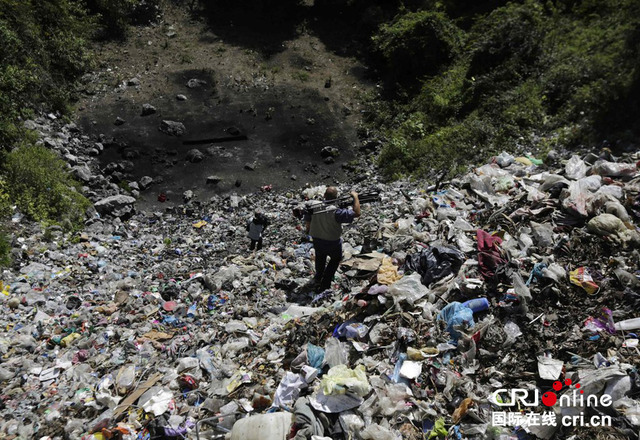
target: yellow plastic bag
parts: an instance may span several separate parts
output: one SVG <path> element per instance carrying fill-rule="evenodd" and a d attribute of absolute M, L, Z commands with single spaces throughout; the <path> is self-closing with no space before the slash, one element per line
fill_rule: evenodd
<path fill-rule="evenodd" d="M 377 280 L 379 284 L 390 285 L 394 283 L 399 280 L 402 276 L 398 274 L 398 270 L 396 266 L 393 265 L 391 258 L 385 257 L 383 260 L 381 265 L 378 270 L 377 275 Z"/>
<path fill-rule="evenodd" d="M 595 294 L 599 289 L 599 287 L 593 280 L 586 267 L 580 267 L 570 272 L 570 279 L 571 283 L 578 286 L 583 288 L 588 294 Z"/>
<path fill-rule="evenodd" d="M 349 369 L 344 363 L 331 368 L 321 381 L 322 392 L 326 395 L 335 395 L 344 394 L 348 391 L 352 392 L 362 397 L 366 396 L 370 392 L 371 388 L 366 375 L 365 369 L 363 365 L 359 365 L 354 369 Z"/>

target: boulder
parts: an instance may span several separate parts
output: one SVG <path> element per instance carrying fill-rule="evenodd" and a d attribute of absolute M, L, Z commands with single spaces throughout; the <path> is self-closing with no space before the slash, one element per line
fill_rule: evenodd
<path fill-rule="evenodd" d="M 74 176 L 84 182 L 88 182 L 91 181 L 93 176 L 91 171 L 87 165 L 85 164 L 86 165 L 81 165 L 73 167 L 72 170 Z"/>
<path fill-rule="evenodd" d="M 196 149 L 192 149 L 188 151 L 187 156 L 187 160 L 192 163 L 195 163 L 200 162 L 204 159 L 204 155 L 200 150 Z"/>
<path fill-rule="evenodd" d="M 156 113 L 156 108 L 150 104 L 146 103 L 144 105 L 143 103 L 142 109 L 141 116 L 147 116 Z"/>
<path fill-rule="evenodd" d="M 139 179 L 139 185 L 141 190 L 147 189 L 153 182 L 153 178 L 152 178 L 149 176 L 143 176 L 143 177 Z"/>
<path fill-rule="evenodd" d="M 100 200 L 94 204 L 96 210 L 102 215 L 111 215 L 119 217 L 132 213 L 134 210 L 134 205 L 136 200 L 134 197 L 123 195 L 114 195 Z"/>
<path fill-rule="evenodd" d="M 163 120 L 160 125 L 159 130 L 164 133 L 171 136 L 176 136 L 178 137 L 183 135 L 186 131 L 184 124 L 180 122 L 167 120 Z"/>

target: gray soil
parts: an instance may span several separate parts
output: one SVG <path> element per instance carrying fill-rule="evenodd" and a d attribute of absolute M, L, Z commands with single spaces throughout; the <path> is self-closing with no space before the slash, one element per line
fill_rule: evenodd
<path fill-rule="evenodd" d="M 155 206 L 158 193 L 165 192 L 171 202 L 179 203 L 183 192 L 190 189 L 202 199 L 215 193 L 252 192 L 265 185 L 282 188 L 341 182 L 346 178 L 343 165 L 353 160 L 358 144 L 356 129 L 360 121 L 361 95 L 373 86 L 363 78 L 364 67 L 353 58 L 330 51 L 318 37 L 303 29 L 298 29 L 287 39 L 278 42 L 277 50 L 273 51 L 274 41 L 265 41 L 265 47 L 260 48 L 261 35 L 248 29 L 221 28 L 225 41 L 216 32 L 215 26 L 193 18 L 184 8 L 168 7 L 161 24 L 136 29 L 125 43 L 107 43 L 100 48 L 101 69 L 86 78 L 83 97 L 77 109 L 77 122 L 90 135 L 104 135 L 110 145 L 100 157 L 101 166 L 127 159 L 134 163 L 134 179 L 147 175 L 161 182 L 141 194 L 141 206 Z M 187 132 L 179 137 L 167 135 L 159 130 L 162 119 L 183 122 Z M 319 151 L 326 146 L 336 147 L 341 151 L 334 164 L 326 164 Z M 237 132 L 247 136 L 246 140 L 206 142 L 189 146 L 185 142 L 228 137 Z M 185 158 L 193 147 L 205 154 L 201 162 L 191 163 Z M 142 104 L 152 104 L 158 110 L 155 114 L 141 116 Z M 206 185 L 206 177 L 217 175 L 223 180 L 214 185 Z M 198 88 L 188 88 L 187 82 L 193 79 L 204 81 Z M 184 102 L 176 98 L 180 93 L 188 98 Z M 115 125 L 116 117 L 125 121 L 122 125 Z"/>

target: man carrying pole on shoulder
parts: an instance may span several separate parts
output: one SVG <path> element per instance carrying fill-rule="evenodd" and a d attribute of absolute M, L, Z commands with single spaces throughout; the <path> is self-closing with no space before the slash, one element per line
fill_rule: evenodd
<path fill-rule="evenodd" d="M 319 203 L 313 206 L 305 216 L 306 233 L 312 237 L 315 251 L 315 272 L 314 282 L 318 287 L 320 291 L 330 289 L 332 280 L 343 257 L 342 250 L 342 224 L 351 224 L 356 217 L 361 216 L 360 204 L 357 192 L 350 192 L 353 199 L 353 208 L 341 208 L 337 206 L 338 191 L 336 187 L 327 187 L 324 196 L 324 203 Z"/>

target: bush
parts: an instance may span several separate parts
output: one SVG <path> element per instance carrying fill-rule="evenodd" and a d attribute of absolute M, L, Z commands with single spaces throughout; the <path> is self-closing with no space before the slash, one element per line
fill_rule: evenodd
<path fill-rule="evenodd" d="M 9 266 L 11 262 L 10 255 L 11 247 L 8 239 L 4 231 L 0 231 L 0 267 L 5 267 Z"/>
<path fill-rule="evenodd" d="M 0 0 L 0 93 L 0 144 L 5 148 L 21 139 L 24 133 L 18 118 L 31 117 L 33 109 L 46 107 L 47 110 L 64 110 L 70 97 L 70 84 L 89 67 L 91 61 L 86 39 L 90 34 L 92 28 L 90 19 L 77 1 L 69 0 L 51 0 L 29 1 Z"/>
<path fill-rule="evenodd" d="M 462 46 L 464 35 L 443 13 L 430 11 L 407 12 L 396 17 L 391 23 L 382 25 L 378 34 L 373 37 L 373 41 L 376 48 L 383 56 L 394 79 L 411 84 L 425 75 L 433 75 L 437 73 L 453 59 L 457 56 Z"/>
<path fill-rule="evenodd" d="M 68 229 L 81 226 L 85 216 L 85 211 L 91 203 L 80 193 L 80 186 L 69 174 L 66 168 L 66 164 L 54 153 L 42 146 L 24 145 L 8 154 L 4 165 L 5 181 L 5 191 L 21 212 L 38 221 L 59 223 Z"/>
<path fill-rule="evenodd" d="M 381 123 L 390 140 L 383 152 L 380 163 L 388 175 L 414 174 L 427 175 L 450 175 L 466 163 L 485 160 L 490 154 L 503 150 L 512 151 L 569 147 L 579 144 L 596 144 L 604 140 L 630 142 L 640 134 L 640 13 L 640 3 L 636 0 L 602 0 L 542 2 L 525 0 L 500 6 L 486 15 L 473 16 L 462 47 L 449 46 L 437 73 L 421 79 L 421 93 L 411 98 L 401 86 L 390 104 L 372 103 L 368 120 Z M 398 57 L 391 68 L 415 72 L 415 64 L 407 66 L 408 60 L 421 54 L 421 39 L 429 32 L 413 33 L 420 18 L 439 14 L 425 11 L 407 14 L 384 26 L 377 42 L 390 59 Z M 447 11 L 466 2 L 446 1 L 443 7 Z M 411 81 L 404 78 L 405 87 Z"/>

